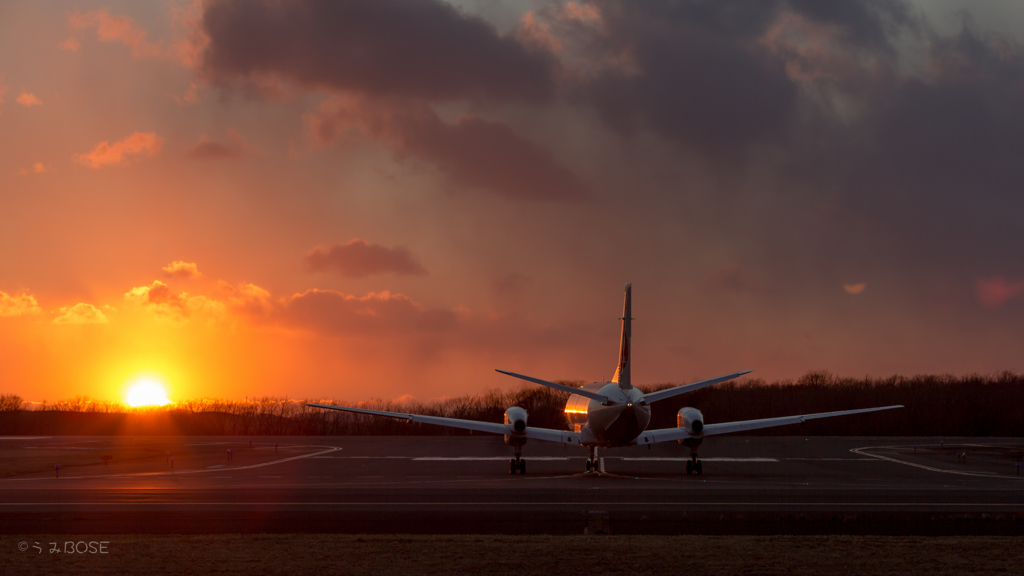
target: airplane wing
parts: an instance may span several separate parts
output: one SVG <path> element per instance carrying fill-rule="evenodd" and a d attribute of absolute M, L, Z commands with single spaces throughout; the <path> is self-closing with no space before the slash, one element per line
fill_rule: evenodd
<path fill-rule="evenodd" d="M 653 392 L 643 396 L 643 403 L 648 404 L 705 387 L 733 379 L 753 371 L 748 370 L 706 380 Z"/>
<path fill-rule="evenodd" d="M 308 406 L 400 419 L 408 421 L 491 433 L 504 435 L 512 433 L 507 425 L 496 423 L 403 413 L 370 410 L 333 405 L 309 403 Z M 522 436 L 532 439 L 569 444 L 580 444 L 579 433 L 527 426 Z"/>
<path fill-rule="evenodd" d="M 714 424 L 708 424 L 703 427 L 703 436 L 718 435 L 786 425 L 802 423 L 808 420 L 873 412 L 899 408 L 903 408 L 901 404 L 891 406 L 812 414 Z M 646 431 L 637 438 L 637 443 L 641 445 L 690 438 L 691 436 L 685 428 L 670 428 Z"/>
<path fill-rule="evenodd" d="M 541 385 L 575 394 L 596 400 L 606 404 L 615 403 L 609 398 L 601 394 L 589 391 L 539 379 L 499 369 L 494 369 L 498 372 Z"/>

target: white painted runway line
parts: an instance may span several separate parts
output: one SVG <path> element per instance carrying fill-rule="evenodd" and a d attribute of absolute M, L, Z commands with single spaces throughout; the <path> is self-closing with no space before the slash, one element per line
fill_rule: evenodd
<path fill-rule="evenodd" d="M 911 462 L 887 456 L 884 456 L 870 452 L 870 450 L 883 450 L 904 451 L 912 449 L 912 446 L 871 446 L 851 449 L 850 452 L 865 456 L 869 456 L 873 458 L 935 472 L 957 475 L 992 478 L 1024 480 L 1024 476 L 1013 475 L 1009 471 L 1005 474 L 1001 474 L 988 472 L 973 472 L 969 471 L 944 469 Z"/>
<path fill-rule="evenodd" d="M 751 457 L 747 458 L 712 457 L 710 458 L 699 458 L 699 460 L 709 462 L 779 462 L 779 460 L 774 458 Z M 685 462 L 691 459 L 687 457 L 623 457 L 619 460 L 628 461 L 668 461 Z"/>
<path fill-rule="evenodd" d="M 477 457 L 468 456 L 466 457 L 420 457 L 410 458 L 414 461 L 503 461 L 513 459 L 509 456 Z M 531 461 L 566 461 L 570 459 L 569 457 L 523 456 L 524 459 Z"/>

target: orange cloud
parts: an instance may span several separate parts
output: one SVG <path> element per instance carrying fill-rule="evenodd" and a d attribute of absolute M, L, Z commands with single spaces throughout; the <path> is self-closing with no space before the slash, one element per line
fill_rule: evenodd
<path fill-rule="evenodd" d="M 184 300 L 180 297 L 173 294 L 167 284 L 157 280 L 151 285 L 132 288 L 129 292 L 125 294 L 126 299 L 134 301 L 141 304 L 149 304 L 157 306 L 172 307 L 184 310 Z"/>
<path fill-rule="evenodd" d="M 563 11 L 565 18 L 578 21 L 592 23 L 601 22 L 601 14 L 596 6 L 584 4 L 580 4 L 570 1 L 564 6 Z"/>
<path fill-rule="evenodd" d="M 58 324 L 102 324 L 110 322 L 104 313 L 92 304 L 84 303 L 78 303 L 73 306 L 67 307 L 62 307 L 58 310 L 60 315 L 53 319 L 53 323 Z"/>
<path fill-rule="evenodd" d="M 41 174 L 47 172 L 45 166 L 40 162 L 36 162 L 29 168 L 24 168 L 18 171 L 20 175 L 25 176 L 31 174 Z"/>
<path fill-rule="evenodd" d="M 111 144 L 107 141 L 100 142 L 92 151 L 86 154 L 79 154 L 74 156 L 74 162 L 93 168 L 100 168 L 104 166 L 116 166 L 125 163 L 133 156 L 155 156 L 162 148 L 164 139 L 155 135 L 155 133 L 144 133 L 136 132 L 123 140 Z"/>
<path fill-rule="evenodd" d="M 113 16 L 106 10 L 92 10 L 84 13 L 77 11 L 68 15 L 70 28 L 77 30 L 91 28 L 95 28 L 100 42 L 118 42 L 130 49 L 134 57 L 170 60 L 186 66 L 194 66 L 207 42 L 206 36 L 201 27 L 202 4 L 197 0 L 187 6 L 171 8 L 171 20 L 175 36 L 169 47 L 164 41 L 152 42 L 148 40 L 146 31 L 135 24 L 131 18 L 124 16 Z M 78 40 L 71 39 L 61 44 L 62 49 L 78 50 Z"/>
<path fill-rule="evenodd" d="M 199 97 L 198 92 L 199 88 L 199 84 L 195 82 L 191 82 L 189 87 L 183 95 L 171 95 L 171 97 L 178 105 L 182 106 L 194 104 L 199 101 Z"/>
<path fill-rule="evenodd" d="M 19 316 L 33 314 L 38 314 L 41 310 L 34 296 L 22 293 L 18 295 L 12 296 L 4 292 L 0 291 L 0 317 L 9 316 Z"/>
<path fill-rule="evenodd" d="M 994 308 L 1000 306 L 1010 299 L 1020 296 L 1024 293 L 1024 280 L 1011 281 L 1007 281 L 1004 276 L 999 275 L 991 278 L 978 278 L 976 281 L 976 294 L 980 303 L 987 307 Z"/>
<path fill-rule="evenodd" d="M 862 283 L 850 284 L 844 284 L 843 288 L 846 293 L 853 295 L 861 294 L 866 288 L 866 283 L 860 282 Z"/>
<path fill-rule="evenodd" d="M 44 104 L 41 100 L 33 94 L 22 91 L 17 98 L 16 102 L 26 107 L 38 106 Z"/>
<path fill-rule="evenodd" d="M 181 261 L 175 261 L 162 268 L 162 270 L 167 277 L 190 278 L 196 278 L 203 275 L 198 271 L 197 264 Z"/>
<path fill-rule="evenodd" d="M 81 46 L 79 41 L 76 38 L 72 37 L 66 40 L 58 45 L 58 49 L 67 50 L 73 52 L 77 52 Z"/>
<path fill-rule="evenodd" d="M 68 15 L 70 25 L 72 29 L 82 29 L 95 27 L 100 40 L 107 42 L 119 42 L 132 50 L 133 57 L 159 57 L 164 54 L 164 50 L 160 44 L 149 42 L 146 38 L 146 32 L 134 24 L 131 18 L 123 16 L 111 16 L 107 10 L 95 10 L 84 13 L 76 12 Z"/>

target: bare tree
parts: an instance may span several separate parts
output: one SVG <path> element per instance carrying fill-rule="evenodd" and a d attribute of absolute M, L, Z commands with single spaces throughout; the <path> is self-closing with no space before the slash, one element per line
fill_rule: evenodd
<path fill-rule="evenodd" d="M 23 398 L 15 394 L 2 394 L 0 397 L 0 411 L 6 412 L 22 410 Z"/>

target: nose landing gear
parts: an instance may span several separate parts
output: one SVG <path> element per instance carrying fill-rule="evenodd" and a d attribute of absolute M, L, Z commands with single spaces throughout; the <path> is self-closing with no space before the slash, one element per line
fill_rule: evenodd
<path fill-rule="evenodd" d="M 526 474 L 526 464 L 525 459 L 521 459 L 521 452 L 517 451 L 516 450 L 514 459 L 510 459 L 510 471 L 509 473 L 514 475 L 517 471 L 521 474 Z"/>
<path fill-rule="evenodd" d="M 702 462 L 699 460 L 696 452 L 691 452 L 691 458 L 686 464 L 686 474 L 689 475 L 694 474 L 698 475 L 702 475 Z"/>

